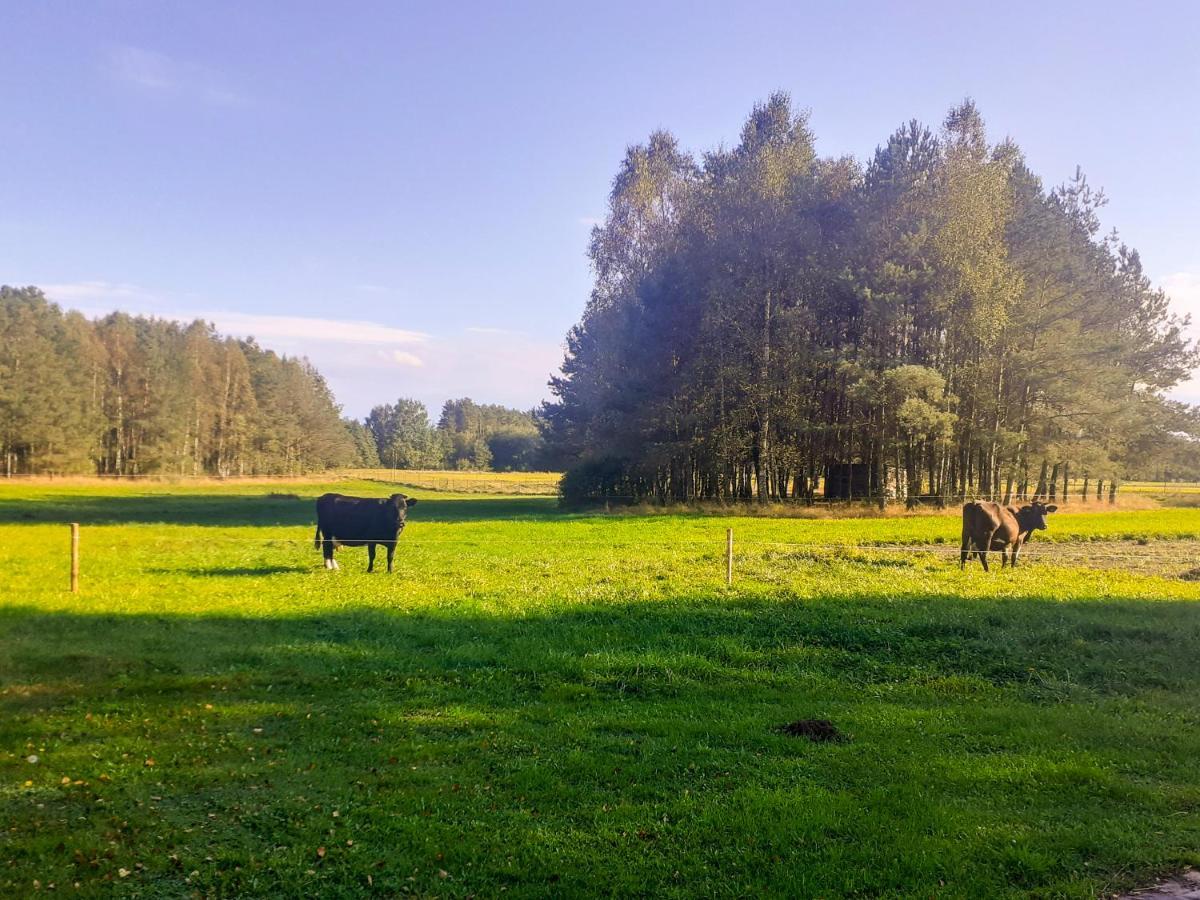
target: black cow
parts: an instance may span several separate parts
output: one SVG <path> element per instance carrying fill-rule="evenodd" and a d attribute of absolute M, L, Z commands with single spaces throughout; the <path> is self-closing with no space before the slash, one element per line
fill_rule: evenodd
<path fill-rule="evenodd" d="M 377 544 L 384 544 L 387 552 L 387 571 L 393 572 L 393 560 L 396 544 L 405 526 L 407 510 L 417 503 L 417 499 L 396 493 L 385 499 L 350 497 L 334 493 L 325 493 L 316 500 L 317 522 L 314 546 L 323 548 L 325 569 L 339 569 L 333 552 L 337 546 L 367 546 L 369 562 L 367 572 L 373 571 Z"/>
<path fill-rule="evenodd" d="M 1011 564 L 1016 567 L 1021 547 L 1030 539 L 1033 531 L 1047 529 L 1046 515 L 1055 511 L 1057 506 L 1044 504 L 1036 498 L 1029 504 L 1018 509 L 1003 506 L 993 501 L 972 501 L 963 505 L 962 539 L 960 557 L 960 570 L 972 554 L 977 554 L 984 570 L 988 570 L 987 554 L 988 550 L 1000 550 L 1003 568 L 1009 561 L 1008 551 L 1011 547 Z"/>

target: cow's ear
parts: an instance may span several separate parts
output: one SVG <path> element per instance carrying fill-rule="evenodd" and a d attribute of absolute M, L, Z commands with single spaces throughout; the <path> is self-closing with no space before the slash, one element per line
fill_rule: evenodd
<path fill-rule="evenodd" d="M 1057 505 L 1050 505 L 1045 507 L 1045 512 L 1049 513 L 1053 513 L 1058 509 Z"/>
<path fill-rule="evenodd" d="M 408 497 L 406 500 L 406 506 L 410 508 L 417 504 L 418 500 L 416 498 Z"/>

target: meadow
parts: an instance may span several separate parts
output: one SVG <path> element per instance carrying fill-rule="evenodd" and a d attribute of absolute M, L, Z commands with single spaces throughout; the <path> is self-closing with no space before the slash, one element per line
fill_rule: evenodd
<path fill-rule="evenodd" d="M 397 572 L 366 574 L 364 549 L 340 550 L 341 572 L 325 572 L 313 544 L 313 497 L 326 490 L 377 496 L 391 489 L 377 482 L 299 483 L 0 483 L 0 895 L 26 896 L 36 890 L 136 896 L 541 896 L 616 895 L 1101 896 L 1200 862 L 1200 561 L 1200 509 L 1078 507 L 1054 515 L 1017 570 L 957 569 L 958 521 L 953 514 L 800 519 L 693 512 L 563 513 L 553 497 L 409 489 L 419 499 L 397 552 Z M 67 593 L 68 521 L 82 523 L 82 591 Z M 808 718 L 831 721 L 842 739 L 817 743 L 778 728 Z M 735 584 L 725 586 L 725 528 L 735 532 Z"/>

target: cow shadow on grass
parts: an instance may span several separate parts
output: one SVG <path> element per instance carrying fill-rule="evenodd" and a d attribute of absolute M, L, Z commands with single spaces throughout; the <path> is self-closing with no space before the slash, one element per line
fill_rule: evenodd
<path fill-rule="evenodd" d="M 195 577 L 257 577 L 277 575 L 309 573 L 321 567 L 318 563 L 313 565 L 272 565 L 250 566 L 219 566 L 180 568 L 155 567 L 145 570 L 151 573 L 175 576 L 184 575 Z"/>
<path fill-rule="evenodd" d="M 1064 790 L 1063 770 L 1085 781 L 1097 755 L 1143 753 L 1150 777 L 1187 785 L 1199 777 L 1200 732 L 1179 725 L 1200 682 L 1191 654 L 1200 639 L 1200 603 L 1114 599 L 1069 605 L 1040 595 L 969 601 L 907 594 L 874 599 L 846 594 L 790 603 L 767 595 L 581 604 L 502 615 L 451 609 L 339 609 L 325 614 L 265 616 L 55 613 L 20 607 L 0 608 L 0 771 L 10 784 L 30 779 L 30 788 L 0 792 L 0 815 L 10 848 L 51 847 L 47 822 L 72 823 L 61 864 L 72 878 L 115 877 L 125 857 L 103 862 L 115 823 L 133 823 L 121 843 L 165 892 L 188 893 L 184 875 L 205 853 L 220 860 L 228 880 L 211 884 L 212 894 L 261 894 L 264 883 L 286 883 L 324 857 L 328 879 L 351 878 L 351 852 L 329 838 L 336 809 L 370 862 L 376 890 L 435 892 L 470 860 L 483 888 L 504 884 L 580 894 L 599 877 L 627 894 L 665 892 L 684 852 L 699 846 L 718 872 L 749 861 L 746 887 L 779 888 L 772 858 L 798 872 L 813 860 L 867 877 L 818 884 L 816 893 L 897 893 L 891 877 L 936 894 L 940 853 L 912 851 L 920 835 L 1005 828 Z M 1111 790 L 1100 776 L 1070 801 L 1082 840 L 1093 821 L 1171 825 L 1156 794 Z M 777 733 L 773 726 L 807 717 L 831 719 L 851 740 L 818 746 Z M 606 849 L 573 869 L 561 848 L 593 831 Z M 991 762 L 1008 754 L 1029 777 L 1016 791 L 1008 775 L 997 782 Z M 1098 866 L 1125 865 L 1128 847 L 1087 844 Z M 1027 852 L 1059 853 L 1055 838 L 1033 829 L 1022 838 Z M 943 809 L 970 807 L 972 829 L 947 829 Z M 980 893 L 1003 893 L 1011 873 L 999 865 L 977 867 L 996 882 Z M 853 804 L 828 803 L 826 772 Z M 616 823 L 600 816 L 601 803 L 621 806 Z M 673 830 L 666 814 L 686 817 L 691 831 Z M 878 860 L 910 860 L 899 875 Z M 818 802 L 787 800 L 799 786 Z M 873 815 L 850 814 L 870 796 Z M 611 852 L 628 832 L 630 853 Z M 244 823 L 221 838 L 225 820 Z M 738 805 L 762 797 L 761 810 Z M 207 866 L 188 877 L 212 878 Z"/>
<path fill-rule="evenodd" d="M 106 525 L 125 524 L 156 524 L 241 527 L 315 526 L 315 498 L 274 494 L 264 491 L 262 495 L 202 494 L 184 493 L 173 495 L 163 493 L 102 495 L 85 493 L 41 499 L 0 498 L 0 524 L 25 524 L 71 522 Z M 550 520 L 561 516 L 556 499 L 551 497 L 444 499 L 414 491 L 421 504 L 412 511 L 410 522 L 450 523 L 497 520 Z"/>

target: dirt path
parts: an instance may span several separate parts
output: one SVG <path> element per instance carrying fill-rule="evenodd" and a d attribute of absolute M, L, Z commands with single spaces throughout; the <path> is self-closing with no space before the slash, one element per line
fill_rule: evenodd
<path fill-rule="evenodd" d="M 1142 889 L 1120 896 L 1120 900 L 1200 900 L 1200 871 L 1189 870 L 1176 877 L 1163 882 L 1153 887 Z"/>

